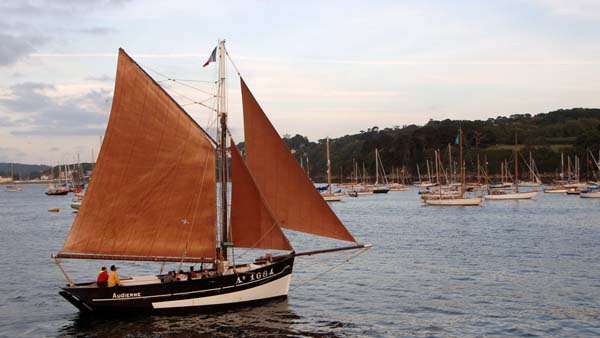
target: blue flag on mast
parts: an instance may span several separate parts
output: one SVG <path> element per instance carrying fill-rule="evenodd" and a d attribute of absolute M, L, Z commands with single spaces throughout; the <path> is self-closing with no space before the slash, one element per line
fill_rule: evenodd
<path fill-rule="evenodd" d="M 216 55 L 217 47 L 215 47 L 210 56 L 203 66 L 204 68 L 212 62 L 216 62 Z"/>

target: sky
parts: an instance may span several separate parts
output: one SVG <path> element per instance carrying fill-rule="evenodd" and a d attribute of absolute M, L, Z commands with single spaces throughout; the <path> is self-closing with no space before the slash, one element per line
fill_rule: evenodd
<path fill-rule="evenodd" d="M 600 107 L 600 0 L 411 1 L 252 1 L 70 0 L 2 0 L 0 8 L 0 162 L 56 164 L 75 161 L 78 154 L 83 162 L 97 156 L 110 111 L 118 48 L 124 48 L 152 76 L 207 130 L 214 126 L 215 115 L 195 101 L 213 105 L 210 95 L 217 75 L 217 65 L 202 66 L 219 39 L 223 37 L 235 65 L 280 134 L 303 134 L 314 140 L 351 134 L 376 126 L 381 128 L 426 123 L 430 119 L 479 119 L 525 113 L 536 114 L 563 108 Z M 228 84 L 229 126 L 236 141 L 243 141 L 241 102 L 237 73 L 229 63 Z"/>

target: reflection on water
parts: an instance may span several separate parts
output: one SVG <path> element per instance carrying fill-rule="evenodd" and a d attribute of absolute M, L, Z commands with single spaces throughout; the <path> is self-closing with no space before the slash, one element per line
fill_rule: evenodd
<path fill-rule="evenodd" d="M 71 319 L 69 324 L 61 328 L 59 332 L 59 337 L 79 337 L 83 336 L 108 337 L 241 337 L 338 337 L 335 333 L 316 330 L 304 331 L 298 329 L 302 324 L 302 318 L 289 309 L 288 299 L 281 299 L 263 302 L 257 306 L 245 307 L 235 310 L 222 311 L 208 314 L 194 314 L 171 316 L 131 316 L 124 318 L 94 316 L 77 314 Z M 325 325 L 333 328 L 343 326 L 343 323 L 333 322 Z"/>

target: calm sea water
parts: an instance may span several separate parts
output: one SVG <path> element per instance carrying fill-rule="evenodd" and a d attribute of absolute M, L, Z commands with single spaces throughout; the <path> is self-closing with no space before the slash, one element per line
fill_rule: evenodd
<path fill-rule="evenodd" d="M 491 336 L 600 336 L 600 200 L 578 198 L 574 196 L 541 194 L 536 201 L 506 201 L 488 202 L 482 207 L 457 208 L 427 207 L 420 203 L 415 190 L 349 199 L 331 206 L 358 240 L 375 245 L 372 249 L 342 264 L 358 252 L 348 252 L 298 259 L 288 300 L 270 302 L 261 306 L 211 314 L 176 316 L 146 316 L 122 319 L 96 319 L 82 316 L 56 293 L 66 281 L 49 256 L 61 248 L 75 215 L 69 207 L 71 197 L 48 197 L 43 194 L 45 186 L 25 186 L 22 193 L 9 193 L 0 187 L 0 336 L 37 337 L 41 336 L 82 337 L 365 337 L 431 336 L 440 337 Z M 99 266 L 115 263 L 98 261 L 65 261 L 64 267 L 76 280 L 85 281 L 94 279 Z M 290 240 L 298 251 L 344 245 L 291 232 Z M 121 275 L 155 274 L 160 267 L 155 264 L 119 262 Z M 47 212 L 50 207 L 60 207 L 60 213 Z M 238 254 L 251 258 L 253 254 L 239 250 Z"/>

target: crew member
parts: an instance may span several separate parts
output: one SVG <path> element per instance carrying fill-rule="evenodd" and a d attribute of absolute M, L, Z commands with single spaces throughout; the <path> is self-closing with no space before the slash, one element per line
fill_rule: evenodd
<path fill-rule="evenodd" d="M 111 271 L 110 275 L 109 273 L 108 283 L 108 287 L 120 286 L 121 285 L 117 272 L 117 268 L 115 265 L 111 265 L 110 269 Z"/>

